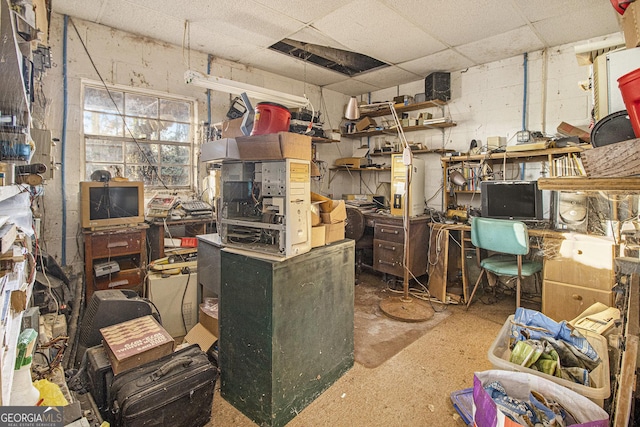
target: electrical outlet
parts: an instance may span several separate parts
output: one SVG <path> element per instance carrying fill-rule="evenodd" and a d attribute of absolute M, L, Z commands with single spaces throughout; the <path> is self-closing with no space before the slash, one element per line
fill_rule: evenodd
<path fill-rule="evenodd" d="M 522 130 L 517 132 L 517 142 L 520 143 L 526 143 L 530 141 L 531 137 L 530 132 L 526 130 Z"/>

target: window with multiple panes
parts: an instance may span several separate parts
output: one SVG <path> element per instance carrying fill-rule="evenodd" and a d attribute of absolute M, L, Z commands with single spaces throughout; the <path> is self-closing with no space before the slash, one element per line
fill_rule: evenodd
<path fill-rule="evenodd" d="M 84 89 L 83 110 L 83 124 L 85 143 L 85 170 L 87 180 L 95 170 L 109 170 L 113 176 L 118 173 L 132 181 L 143 181 L 147 187 L 190 188 L 193 163 L 192 155 L 194 135 L 193 117 L 194 102 L 186 100 L 124 90 L 85 85 Z"/>

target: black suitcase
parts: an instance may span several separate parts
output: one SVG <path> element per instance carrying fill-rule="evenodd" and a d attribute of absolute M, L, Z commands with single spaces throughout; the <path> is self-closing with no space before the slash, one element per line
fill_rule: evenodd
<path fill-rule="evenodd" d="M 196 345 L 192 345 L 152 362 L 116 375 L 111 386 L 109 395 L 111 423 L 117 427 L 157 426 L 188 427 L 204 426 L 210 420 L 215 383 L 218 376 L 218 368 L 210 362 L 206 354 Z"/>

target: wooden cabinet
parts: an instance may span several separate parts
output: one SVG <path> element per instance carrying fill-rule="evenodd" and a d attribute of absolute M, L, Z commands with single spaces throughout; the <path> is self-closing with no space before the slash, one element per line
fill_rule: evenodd
<path fill-rule="evenodd" d="M 403 258 L 405 247 L 405 235 L 402 217 L 391 217 L 376 215 L 374 220 L 373 263 L 373 268 L 378 271 L 401 277 L 404 276 Z M 409 234 L 410 249 L 407 264 L 409 269 L 413 276 L 418 277 L 426 273 L 429 242 L 429 236 L 428 217 L 418 217 L 410 219 Z M 367 219 L 372 218 L 368 214 Z"/>
<path fill-rule="evenodd" d="M 600 302 L 611 307 L 614 302 L 612 289 L 615 283 L 615 274 L 613 266 L 614 259 L 617 255 L 618 247 L 615 242 L 605 237 L 574 234 L 567 234 L 565 239 L 545 238 L 544 243 L 545 260 L 543 278 L 542 305 L 542 312 L 549 317 L 557 321 L 573 319 L 595 302 Z"/>
<path fill-rule="evenodd" d="M 99 230 L 84 230 L 85 266 L 85 278 L 86 284 L 85 303 L 89 301 L 92 295 L 96 290 L 117 289 L 131 289 L 143 296 L 145 275 L 147 260 L 146 240 L 148 225 L 142 224 L 137 226 Z M 119 271 L 112 273 L 95 275 L 94 266 L 113 260 L 118 263 Z"/>

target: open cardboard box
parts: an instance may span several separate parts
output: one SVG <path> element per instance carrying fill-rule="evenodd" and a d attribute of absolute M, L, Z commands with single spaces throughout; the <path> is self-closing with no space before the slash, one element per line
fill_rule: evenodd
<path fill-rule="evenodd" d="M 278 132 L 280 133 L 237 137 L 236 140 L 241 160 L 277 160 L 290 158 L 311 161 L 311 137 L 299 134 L 287 132 Z"/>
<path fill-rule="evenodd" d="M 201 145 L 200 161 L 207 162 L 207 161 L 226 160 L 235 160 L 240 159 L 240 156 L 235 138 L 224 138 L 219 140 L 209 141 Z"/>

